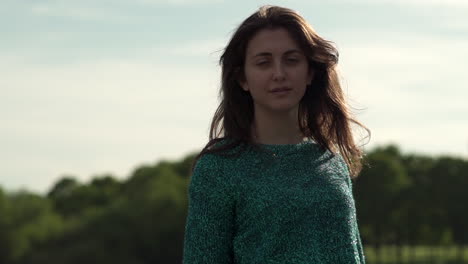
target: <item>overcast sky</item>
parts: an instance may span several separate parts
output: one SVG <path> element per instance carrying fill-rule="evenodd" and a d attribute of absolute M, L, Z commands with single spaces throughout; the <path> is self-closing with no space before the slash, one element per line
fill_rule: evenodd
<path fill-rule="evenodd" d="M 26 189 L 44 194 L 61 175 L 73 175 L 84 183 L 96 175 L 110 173 L 121 179 L 128 177 L 137 166 L 156 162 L 162 159 L 180 159 L 190 152 L 201 149 L 207 142 L 210 121 L 218 103 L 217 94 L 220 70 L 217 64 L 220 52 L 239 23 L 263 4 L 274 4 L 294 8 L 307 19 L 321 36 L 335 43 L 340 53 L 339 67 L 344 90 L 355 110 L 356 117 L 371 129 L 372 137 L 366 149 L 390 143 L 397 143 L 403 152 L 468 157 L 468 0 L 356 0 L 302 1 L 142 0 L 0 0 L 0 187 L 9 190 Z"/>

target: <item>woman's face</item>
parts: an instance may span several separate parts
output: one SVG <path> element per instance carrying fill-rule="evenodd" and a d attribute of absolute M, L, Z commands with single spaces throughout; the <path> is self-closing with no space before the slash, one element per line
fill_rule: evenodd
<path fill-rule="evenodd" d="M 258 31 L 249 42 L 247 46 L 244 68 L 244 73 L 245 79 L 239 82 L 243 90 L 250 92 L 254 102 L 255 111 L 261 110 L 273 112 L 296 110 L 302 97 L 305 94 L 306 86 L 311 83 L 313 76 L 313 72 L 309 70 L 308 62 L 303 52 L 285 28 L 278 28 L 276 29 L 265 29 Z"/>

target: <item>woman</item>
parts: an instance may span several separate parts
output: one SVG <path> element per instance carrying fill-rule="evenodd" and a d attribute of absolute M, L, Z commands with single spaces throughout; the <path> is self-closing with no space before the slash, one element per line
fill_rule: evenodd
<path fill-rule="evenodd" d="M 263 6 L 240 25 L 222 54 L 220 61 L 222 68 L 221 102 L 212 121 L 209 142 L 195 159 L 189 187 L 189 204 L 185 230 L 183 264 L 202 263 L 365 263 L 361 240 L 358 228 L 350 178 L 357 176 L 361 168 L 362 151 L 354 144 L 350 124 L 354 123 L 370 131 L 351 117 L 344 99 L 336 71 L 338 56 L 336 49 L 327 41 L 318 36 L 309 24 L 296 11 L 276 6 Z"/>

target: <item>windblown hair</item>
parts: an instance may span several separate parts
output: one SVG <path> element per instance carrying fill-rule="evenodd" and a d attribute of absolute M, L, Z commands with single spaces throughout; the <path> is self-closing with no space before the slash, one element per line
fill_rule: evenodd
<path fill-rule="evenodd" d="M 237 146 L 256 146 L 251 137 L 251 127 L 254 117 L 254 109 L 253 100 L 249 92 L 244 91 L 239 84 L 239 80 L 244 80 L 244 65 L 247 46 L 252 38 L 259 30 L 285 28 L 303 51 L 308 61 L 310 69 L 314 70 L 314 77 L 299 104 L 298 113 L 298 122 L 300 130 L 305 136 L 314 141 L 323 148 L 335 153 L 340 153 L 347 164 L 352 178 L 356 178 L 362 168 L 363 151 L 355 144 L 351 127 L 352 122 L 367 131 L 370 138 L 370 130 L 353 118 L 344 98 L 336 69 L 339 55 L 337 50 L 330 41 L 321 38 L 303 17 L 293 10 L 276 6 L 261 6 L 259 10 L 242 22 L 233 35 L 220 58 L 219 62 L 222 69 L 222 77 L 219 97 L 221 101 L 212 120 L 209 138 L 209 142 L 195 158 L 192 165 L 192 171 L 197 161 L 205 153 L 219 153 Z M 213 146 L 224 139 L 231 139 L 229 144 Z"/>

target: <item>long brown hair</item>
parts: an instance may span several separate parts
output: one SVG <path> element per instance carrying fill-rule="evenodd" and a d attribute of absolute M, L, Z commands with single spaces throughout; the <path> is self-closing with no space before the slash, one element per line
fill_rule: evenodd
<path fill-rule="evenodd" d="M 261 6 L 259 10 L 242 22 L 233 35 L 220 58 L 220 65 L 222 69 L 221 85 L 219 95 L 221 101 L 212 120 L 208 143 L 196 157 L 192 165 L 192 171 L 199 157 L 207 153 L 219 153 L 237 146 L 255 145 L 250 136 L 254 113 L 253 99 L 250 94 L 241 88 L 238 81 L 244 79 L 244 63 L 247 46 L 250 40 L 259 30 L 267 28 L 271 29 L 280 28 L 286 29 L 303 50 L 308 60 L 309 65 L 314 71 L 314 77 L 299 104 L 298 117 L 299 128 L 304 135 L 313 140 L 323 148 L 335 153 L 340 152 L 348 166 L 352 178 L 357 177 L 362 168 L 363 151 L 354 143 L 351 125 L 353 123 L 366 130 L 370 136 L 370 130 L 352 117 L 344 98 L 336 69 L 338 61 L 338 52 L 331 42 L 321 38 L 302 16 L 293 10 L 276 6 Z M 230 139 L 229 143 L 213 147 L 218 142 L 224 139 Z"/>

